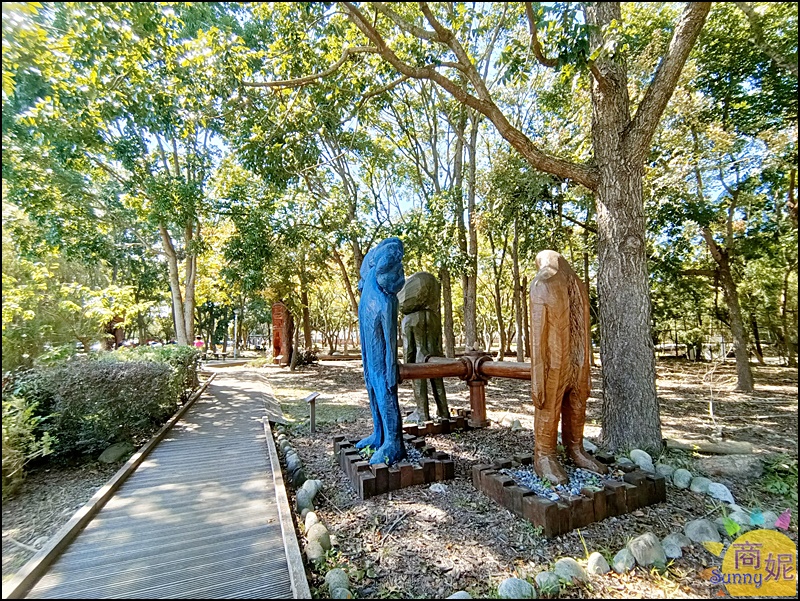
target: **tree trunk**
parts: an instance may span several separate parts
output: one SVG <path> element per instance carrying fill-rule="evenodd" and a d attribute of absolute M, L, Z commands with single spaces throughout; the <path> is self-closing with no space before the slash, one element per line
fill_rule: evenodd
<path fill-rule="evenodd" d="M 468 221 L 467 225 L 469 237 L 469 242 L 467 268 L 465 280 L 464 299 L 464 313 L 465 331 L 467 339 L 467 348 L 470 348 L 470 332 L 474 333 L 471 339 L 475 340 L 474 334 L 477 328 L 477 265 L 478 249 L 477 228 L 475 210 L 477 154 L 477 136 L 480 119 L 477 113 L 473 115 L 468 151 L 470 159 L 469 164 L 467 186 L 468 184 Z"/>
<path fill-rule="evenodd" d="M 187 334 L 183 313 L 183 302 L 179 277 L 177 257 L 172 241 L 164 225 L 159 225 L 163 245 L 167 260 L 170 290 L 171 291 L 173 320 L 175 326 L 176 340 L 179 345 L 189 345 L 189 340 Z"/>
<path fill-rule="evenodd" d="M 603 372 L 602 441 L 609 449 L 629 448 L 660 449 L 662 442 L 658 400 L 656 395 L 654 350 L 651 334 L 651 313 L 645 235 L 646 229 L 643 201 L 643 165 L 626 150 L 625 133 L 630 122 L 626 67 L 621 61 L 606 57 L 602 61 L 602 81 L 592 77 L 592 131 L 595 160 L 601 175 L 597 191 L 598 269 L 598 291 L 600 302 L 600 347 Z M 598 3 L 586 8 L 588 23 L 602 27 L 621 16 L 618 3 Z M 603 43 L 599 30 L 592 34 L 594 48 Z"/>
<path fill-rule="evenodd" d="M 441 267 L 439 271 L 441 286 L 441 290 L 442 314 L 444 319 L 443 328 L 444 348 L 445 356 L 451 358 L 455 358 L 455 342 L 452 303 L 452 290 L 451 279 L 449 269 L 445 267 Z"/>
<path fill-rule="evenodd" d="M 732 275 L 727 250 L 720 247 L 714 239 L 711 231 L 707 228 L 702 228 L 702 233 L 711 254 L 718 266 L 720 282 L 723 288 L 725 300 L 728 308 L 730 329 L 734 342 L 734 351 L 736 359 L 737 373 L 737 390 L 751 393 L 754 389 L 754 384 L 747 346 L 747 341 L 737 287 Z M 725 357 L 723 352 L 723 362 Z"/>
<path fill-rule="evenodd" d="M 503 362 L 506 346 L 506 335 L 502 312 L 502 301 L 499 274 L 496 274 L 494 281 L 494 302 L 499 333 L 499 347 L 498 360 Z"/>
<path fill-rule="evenodd" d="M 186 334 L 187 344 L 192 344 L 194 340 L 195 293 L 197 268 L 197 257 L 196 253 L 193 249 L 194 231 L 193 223 L 189 223 L 185 228 L 185 247 L 186 251 L 185 268 L 185 288 L 183 310 L 183 314 L 184 326 Z M 197 234 L 199 235 L 199 224 Z"/>
<path fill-rule="evenodd" d="M 782 288 L 781 311 L 782 338 L 787 358 L 787 365 L 790 367 L 797 367 L 796 353 L 797 349 L 797 341 L 791 339 L 790 331 L 797 332 L 797 311 L 794 312 L 794 324 L 790 326 L 788 313 L 789 283 L 789 279 L 794 267 L 794 265 L 785 270 L 784 275 Z"/>
<path fill-rule="evenodd" d="M 760 365 L 764 365 L 763 351 L 761 345 L 760 335 L 757 320 L 755 314 L 751 312 L 750 317 L 751 325 L 753 333 L 756 350 L 756 356 L 758 361 Z"/>
<path fill-rule="evenodd" d="M 524 349 L 525 356 L 530 357 L 531 353 L 530 348 L 529 331 L 530 333 L 529 314 L 529 304 L 527 301 L 529 291 L 528 280 L 527 276 L 523 276 L 522 281 L 522 291 L 521 289 L 522 297 L 521 302 L 523 315 L 524 325 L 523 329 Z"/>
<path fill-rule="evenodd" d="M 525 353 L 523 336 L 522 331 L 523 322 L 522 311 L 522 290 L 520 281 L 519 260 L 519 252 L 518 220 L 514 218 L 514 231 L 512 243 L 512 264 L 513 286 L 513 305 L 516 333 L 516 358 L 518 362 L 523 362 Z"/>

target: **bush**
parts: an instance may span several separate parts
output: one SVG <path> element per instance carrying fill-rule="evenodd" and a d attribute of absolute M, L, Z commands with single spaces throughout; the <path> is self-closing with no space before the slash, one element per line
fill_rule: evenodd
<path fill-rule="evenodd" d="M 181 389 L 182 400 L 186 400 L 191 395 L 191 391 L 198 386 L 198 368 L 201 352 L 196 348 L 188 346 L 169 345 L 161 347 L 150 347 L 144 346 L 127 349 L 120 349 L 116 352 L 107 354 L 111 358 L 124 361 L 149 361 L 168 364 L 172 369 L 178 385 Z"/>
<path fill-rule="evenodd" d="M 171 367 L 162 363 L 140 361 L 122 362 L 77 358 L 57 367 L 31 370 L 19 376 L 14 387 L 14 393 L 24 397 L 29 404 L 36 407 L 41 421 L 39 427 L 58 439 L 53 452 L 58 455 L 95 453 L 116 442 L 126 441 L 136 444 L 150 435 L 173 414 L 179 405 L 179 398 L 182 391 Z"/>
<path fill-rule="evenodd" d="M 35 406 L 27 404 L 25 399 L 9 394 L 4 394 L 2 400 L 2 494 L 3 500 L 14 491 L 22 481 L 24 474 L 23 468 L 32 459 L 46 455 L 51 452 L 51 446 L 54 441 L 48 432 L 37 435 L 36 430 L 41 419 L 35 415 Z"/>

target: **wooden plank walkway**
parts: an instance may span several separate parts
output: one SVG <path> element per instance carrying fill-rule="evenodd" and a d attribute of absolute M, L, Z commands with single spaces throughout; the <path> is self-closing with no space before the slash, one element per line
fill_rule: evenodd
<path fill-rule="evenodd" d="M 267 408 L 272 415 L 280 411 L 260 376 L 252 370 L 221 370 L 205 392 L 62 554 L 28 594 L 27 598 L 291 598 L 303 590 L 293 591 L 291 572 L 296 566 L 289 567 L 283 535 L 269 448 L 263 421 Z"/>

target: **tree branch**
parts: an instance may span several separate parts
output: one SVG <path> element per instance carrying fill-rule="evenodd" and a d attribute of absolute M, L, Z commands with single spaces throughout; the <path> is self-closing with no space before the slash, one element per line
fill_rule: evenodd
<path fill-rule="evenodd" d="M 319 73 L 303 77 L 293 79 L 267 82 L 254 82 L 242 81 L 243 86 L 254 87 L 285 88 L 299 87 L 306 85 L 319 79 L 334 74 L 344 64 L 349 57 L 356 54 L 371 53 L 376 52 L 376 48 L 360 46 L 358 47 L 348 47 L 344 48 L 340 59 L 326 70 Z"/>
<path fill-rule="evenodd" d="M 513 127 L 493 101 L 485 88 L 486 99 L 481 99 L 469 93 L 455 82 L 430 67 L 414 67 L 403 62 L 388 46 L 380 34 L 368 21 L 358 8 L 350 2 L 342 2 L 350 19 L 375 46 L 378 54 L 402 74 L 410 78 L 431 80 L 444 89 L 460 103 L 476 110 L 490 119 L 504 138 L 527 159 L 533 167 L 558 176 L 571 179 L 594 191 L 599 183 L 599 175 L 593 167 L 578 164 L 546 154 L 542 151 L 521 131 Z"/>
<path fill-rule="evenodd" d="M 759 18 L 752 7 L 749 2 L 735 2 L 734 5 L 742 11 L 746 16 L 748 20 L 753 39 L 772 60 L 782 68 L 789 71 L 797 78 L 798 76 L 798 65 L 782 56 L 769 47 L 764 38 L 763 31 Z"/>
<path fill-rule="evenodd" d="M 537 35 L 538 29 L 537 24 L 537 20 L 534 14 L 531 2 L 525 2 L 525 10 L 528 21 L 531 38 L 531 49 L 538 62 L 544 66 L 552 68 L 556 67 L 558 63 L 556 59 L 550 59 L 545 56 Z"/>
<path fill-rule="evenodd" d="M 644 97 L 626 130 L 626 146 L 634 161 L 642 162 L 663 112 L 674 90 L 685 62 L 704 24 L 711 6 L 711 2 L 689 2 L 686 7 L 675 29 L 668 51 L 660 63 Z"/>

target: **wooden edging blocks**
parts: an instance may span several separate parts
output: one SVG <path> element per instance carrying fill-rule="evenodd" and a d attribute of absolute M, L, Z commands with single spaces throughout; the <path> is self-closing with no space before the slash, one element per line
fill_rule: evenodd
<path fill-rule="evenodd" d="M 665 477 L 636 470 L 626 473 L 622 482 L 611 480 L 604 481 L 604 488 L 599 491 L 584 489 L 579 496 L 572 496 L 555 502 L 539 496 L 528 488 L 516 485 L 513 479 L 498 471 L 513 465 L 510 459 L 499 459 L 493 464 L 477 464 L 472 466 L 472 480 L 473 486 L 515 514 L 542 528 L 545 537 L 550 538 L 610 517 L 621 515 L 648 505 L 666 501 Z M 514 455 L 513 463 L 528 465 L 533 461 L 531 455 Z"/>
<path fill-rule="evenodd" d="M 360 498 L 364 499 L 414 485 L 419 485 L 455 478 L 455 464 L 447 453 L 437 451 L 423 440 L 411 434 L 417 426 L 406 426 L 404 440 L 422 452 L 424 456 L 419 467 L 404 461 L 390 467 L 384 463 L 369 464 L 355 447 L 358 440 L 349 440 L 341 435 L 334 437 L 333 442 L 334 454 L 341 468 L 347 476 Z"/>

